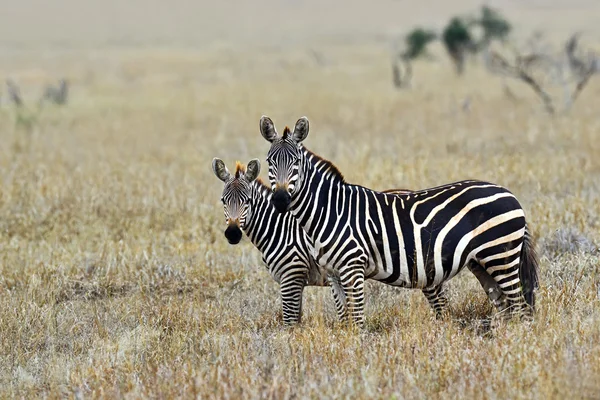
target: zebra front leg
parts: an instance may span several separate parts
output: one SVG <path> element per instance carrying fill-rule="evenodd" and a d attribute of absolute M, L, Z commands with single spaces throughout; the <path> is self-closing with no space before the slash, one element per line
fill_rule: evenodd
<path fill-rule="evenodd" d="M 301 321 L 302 313 L 302 296 L 306 281 L 305 279 L 291 279 L 282 282 L 280 286 L 282 303 L 284 324 L 288 326 L 295 325 Z"/>
<path fill-rule="evenodd" d="M 347 320 L 348 316 L 347 311 L 347 302 L 346 295 L 340 281 L 339 276 L 329 275 L 327 279 L 328 279 L 332 292 L 339 321 L 343 322 Z"/>
<path fill-rule="evenodd" d="M 436 318 L 440 319 L 443 315 L 448 303 L 447 298 L 445 294 L 445 288 L 443 282 L 440 285 L 428 288 L 422 290 L 430 305 L 436 313 Z"/>
<path fill-rule="evenodd" d="M 348 313 L 354 323 L 359 327 L 364 327 L 364 304 L 365 300 L 364 295 L 364 268 L 361 264 L 360 266 L 350 266 L 340 271 L 340 281 L 347 299 L 347 303 Z"/>

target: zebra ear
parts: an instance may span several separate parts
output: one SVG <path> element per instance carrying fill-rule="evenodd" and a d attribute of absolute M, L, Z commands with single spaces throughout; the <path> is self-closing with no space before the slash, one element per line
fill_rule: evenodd
<path fill-rule="evenodd" d="M 292 138 L 293 138 L 295 142 L 299 143 L 303 141 L 308 135 L 309 129 L 309 121 L 307 117 L 304 116 L 297 120 L 294 130 L 292 134 Z"/>
<path fill-rule="evenodd" d="M 222 181 L 224 182 L 228 180 L 231 176 L 231 175 L 224 163 L 221 159 L 215 157 L 212 162 L 212 166 L 214 174 Z"/>
<path fill-rule="evenodd" d="M 245 175 L 246 179 L 251 182 L 255 180 L 258 176 L 260 172 L 260 163 L 259 159 L 252 159 L 252 160 L 248 162 Z"/>
<path fill-rule="evenodd" d="M 272 142 L 277 138 L 278 134 L 275 128 L 273 121 L 267 116 L 263 115 L 260 120 L 260 130 L 262 135 L 267 141 Z"/>

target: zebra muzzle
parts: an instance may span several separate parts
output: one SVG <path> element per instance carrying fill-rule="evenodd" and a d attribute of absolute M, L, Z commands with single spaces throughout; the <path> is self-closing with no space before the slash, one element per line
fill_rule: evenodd
<path fill-rule="evenodd" d="M 272 203 L 275 208 L 278 212 L 283 213 L 287 211 L 291 202 L 291 197 L 287 190 L 283 189 L 284 188 L 279 188 L 274 191 L 272 198 Z"/>
<path fill-rule="evenodd" d="M 236 223 L 230 222 L 224 233 L 225 236 L 230 244 L 234 245 L 239 243 L 241 240 L 242 236 L 242 232 L 238 224 Z"/>

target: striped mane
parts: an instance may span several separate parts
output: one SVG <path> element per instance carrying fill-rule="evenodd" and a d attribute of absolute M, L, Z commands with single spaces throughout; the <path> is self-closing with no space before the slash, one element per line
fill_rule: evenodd
<path fill-rule="evenodd" d="M 319 164 L 318 168 L 322 173 L 327 175 L 337 181 L 343 183 L 347 183 L 343 175 L 337 167 L 330 161 L 316 154 L 301 144 L 301 149 L 307 153 L 309 159 L 316 160 L 315 163 Z"/>
<path fill-rule="evenodd" d="M 254 182 L 255 185 L 259 191 L 261 195 L 266 196 L 270 195 L 271 194 L 271 190 L 269 186 L 265 184 L 261 178 L 257 178 Z"/>
<path fill-rule="evenodd" d="M 246 172 L 246 166 L 239 161 L 236 161 L 235 176 L 236 179 L 239 179 L 241 174 L 245 174 Z"/>

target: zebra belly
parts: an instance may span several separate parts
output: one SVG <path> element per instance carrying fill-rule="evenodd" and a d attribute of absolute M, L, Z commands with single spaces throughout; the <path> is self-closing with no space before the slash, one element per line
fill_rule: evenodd
<path fill-rule="evenodd" d="M 381 263 L 383 255 L 379 257 L 374 256 L 367 245 L 358 243 L 351 228 L 347 226 L 332 235 L 331 239 L 324 241 L 316 240 L 313 247 L 313 256 L 321 268 L 327 271 L 327 275 L 339 276 L 339 272 L 348 262 L 360 265 L 365 269 L 365 279 L 373 279 L 394 286 L 406 288 L 422 288 L 417 279 L 411 279 L 408 271 L 414 271 L 413 260 L 406 257 L 406 251 L 404 247 L 391 249 L 389 256 L 393 259 L 398 258 L 394 264 L 388 259 L 385 266 Z"/>
<path fill-rule="evenodd" d="M 400 274 L 397 279 L 391 277 L 394 275 L 392 271 L 385 271 L 381 270 L 371 275 L 367 275 L 366 278 L 375 280 L 393 286 L 404 288 L 419 288 L 414 285 L 418 282 L 412 282 L 407 275 Z"/>

